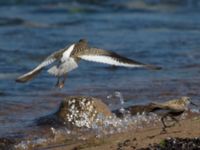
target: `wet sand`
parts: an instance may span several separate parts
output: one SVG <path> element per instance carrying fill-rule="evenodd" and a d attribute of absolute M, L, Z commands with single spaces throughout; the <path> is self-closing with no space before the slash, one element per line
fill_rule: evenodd
<path fill-rule="evenodd" d="M 61 144 L 63 145 L 55 146 L 49 146 L 44 148 L 55 150 L 67 150 L 65 149 L 77 150 L 81 149 L 82 150 L 105 150 L 109 149 L 114 150 L 118 149 L 119 150 L 127 150 L 145 148 L 149 146 L 151 144 L 157 143 L 161 143 L 164 139 L 171 138 L 191 138 L 200 137 L 200 116 L 198 115 L 191 114 L 185 119 L 180 121 L 180 126 L 177 124 L 173 127 L 167 129 L 167 133 L 165 134 L 160 134 L 162 126 L 160 122 L 158 125 L 153 127 L 150 126 L 152 125 L 147 125 L 147 127 L 132 131 L 130 130 L 126 131 L 126 132 L 114 134 L 100 138 L 93 138 L 83 141 L 69 145 Z"/>

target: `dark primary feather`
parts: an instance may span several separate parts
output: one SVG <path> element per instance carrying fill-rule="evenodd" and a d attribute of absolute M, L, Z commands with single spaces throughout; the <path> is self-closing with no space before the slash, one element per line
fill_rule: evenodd
<path fill-rule="evenodd" d="M 115 59 L 120 62 L 128 63 L 129 64 L 133 64 L 140 65 L 146 68 L 154 70 L 159 70 L 162 68 L 157 66 L 141 63 L 141 62 L 130 59 L 123 56 L 121 56 L 118 54 L 114 52 L 108 51 L 109 52 L 105 55 L 108 56 L 109 56 Z"/>
<path fill-rule="evenodd" d="M 42 68 L 40 68 L 40 69 L 35 71 L 31 74 L 25 76 L 21 76 L 19 77 L 14 81 L 19 82 L 23 83 L 33 79 L 35 77 L 42 71 Z"/>

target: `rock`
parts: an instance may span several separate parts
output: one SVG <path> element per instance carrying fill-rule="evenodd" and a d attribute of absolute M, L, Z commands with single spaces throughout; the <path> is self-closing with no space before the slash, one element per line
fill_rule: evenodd
<path fill-rule="evenodd" d="M 12 149 L 12 145 L 13 145 L 17 142 L 13 139 L 15 138 L 0 138 L 0 149 L 3 150 L 7 150 Z"/>
<path fill-rule="evenodd" d="M 113 114 L 112 113 L 109 109 L 106 104 L 103 103 L 100 99 L 92 97 L 84 96 L 69 96 L 71 97 L 66 97 L 61 103 L 59 108 L 57 112 L 52 115 L 40 118 L 37 122 L 38 125 L 46 125 L 44 124 L 52 125 L 64 125 L 70 128 L 79 127 L 77 128 L 82 127 L 91 128 L 94 123 L 99 124 L 101 124 L 105 118 L 109 117 Z"/>
<path fill-rule="evenodd" d="M 129 114 L 133 116 L 139 114 L 137 113 L 142 114 L 144 112 L 148 113 L 155 109 L 155 104 L 154 106 L 151 102 L 150 104 L 144 105 L 138 105 L 130 106 L 126 108 L 125 107 L 125 111 L 129 113 Z M 122 118 L 124 117 L 124 114 L 118 109 L 116 110 L 113 111 L 113 112 L 117 117 Z"/>
<path fill-rule="evenodd" d="M 160 150 L 167 150 L 172 149 L 177 150 L 175 149 L 180 150 L 195 150 L 200 149 L 200 137 L 196 137 L 198 138 L 170 138 L 163 140 L 158 144 L 150 144 L 148 147 L 140 149 L 141 150 L 153 150 L 151 149 Z"/>

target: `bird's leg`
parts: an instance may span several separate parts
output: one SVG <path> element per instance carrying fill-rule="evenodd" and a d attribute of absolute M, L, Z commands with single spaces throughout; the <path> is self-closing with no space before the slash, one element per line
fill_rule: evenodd
<path fill-rule="evenodd" d="M 172 120 L 174 120 L 180 127 L 181 125 L 179 121 L 179 120 L 172 116 L 171 115 Z"/>
<path fill-rule="evenodd" d="M 166 129 L 168 126 L 166 125 L 164 119 L 168 116 L 166 115 L 165 115 L 161 117 L 161 121 L 163 126 L 162 129 L 161 134 L 165 134 L 167 132 Z"/>
<path fill-rule="evenodd" d="M 58 86 L 59 88 L 63 88 L 64 86 L 65 81 L 67 77 L 67 75 L 66 74 L 62 76 L 62 80 L 63 81 L 59 82 Z"/>
<path fill-rule="evenodd" d="M 57 80 L 56 87 L 59 87 L 60 81 L 60 77 L 58 77 Z"/>
<path fill-rule="evenodd" d="M 62 80 L 63 84 L 63 86 L 65 82 L 67 77 L 67 75 L 66 73 L 63 77 L 63 82 Z"/>

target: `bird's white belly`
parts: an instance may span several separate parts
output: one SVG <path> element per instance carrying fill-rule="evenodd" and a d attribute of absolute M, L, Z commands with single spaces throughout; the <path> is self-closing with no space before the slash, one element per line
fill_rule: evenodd
<path fill-rule="evenodd" d="M 58 66 L 54 65 L 56 66 L 51 67 L 48 71 L 49 73 L 55 76 L 62 76 L 68 72 L 72 71 L 73 70 L 78 67 L 77 63 L 76 62 L 73 58 L 67 58 L 69 59 L 65 59 L 65 61 L 64 61 Z"/>

